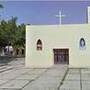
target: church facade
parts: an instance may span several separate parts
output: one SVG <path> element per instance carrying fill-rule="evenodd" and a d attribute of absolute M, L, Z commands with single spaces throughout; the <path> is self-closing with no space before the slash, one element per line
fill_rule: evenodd
<path fill-rule="evenodd" d="M 61 65 L 62 64 L 68 64 L 70 68 L 71 67 L 78 68 L 90 67 L 90 25 L 89 23 L 87 24 L 75 24 L 57 25 L 27 25 L 26 28 L 26 58 L 25 62 L 27 67 L 37 68 L 45 68 L 53 66 L 55 64 Z M 90 11 L 89 7 L 88 10 L 89 8 L 88 12 Z"/>

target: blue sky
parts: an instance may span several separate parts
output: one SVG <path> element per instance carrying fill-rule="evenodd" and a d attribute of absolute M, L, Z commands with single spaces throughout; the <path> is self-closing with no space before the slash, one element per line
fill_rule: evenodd
<path fill-rule="evenodd" d="M 18 18 L 18 22 L 16 23 L 21 23 L 37 25 L 44 24 L 59 24 L 59 19 L 54 16 L 59 13 L 58 12 L 60 9 L 65 16 L 62 20 L 62 23 L 65 24 L 74 24 L 85 23 L 87 22 L 86 17 L 87 19 L 87 7 L 90 6 L 90 1 L 5 1 L 1 1 L 0 3 L 3 4 L 4 8 L 2 9 L 0 9 L 1 19 L 6 19 L 6 20 L 11 18 L 11 16 L 17 16 Z"/>

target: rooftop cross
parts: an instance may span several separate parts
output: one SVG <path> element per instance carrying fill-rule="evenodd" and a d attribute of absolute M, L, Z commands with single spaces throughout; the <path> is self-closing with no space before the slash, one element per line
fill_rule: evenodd
<path fill-rule="evenodd" d="M 62 22 L 62 18 L 66 16 L 62 14 L 60 10 L 58 15 L 55 16 L 59 18 L 59 23 L 61 26 Z"/>

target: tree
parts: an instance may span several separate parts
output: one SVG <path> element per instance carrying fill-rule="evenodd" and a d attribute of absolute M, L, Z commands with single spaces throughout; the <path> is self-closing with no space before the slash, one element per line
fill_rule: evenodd
<path fill-rule="evenodd" d="M 25 48 L 25 24 L 17 25 L 17 17 L 12 17 L 10 20 L 6 21 L 4 20 L 0 21 L 0 48 L 2 48 L 6 46 L 7 45 L 11 44 L 14 48 L 18 48 L 23 47 Z M 4 8 L 2 4 L 0 4 L 0 8 Z"/>
<path fill-rule="evenodd" d="M 11 19 L 7 21 L 3 20 L 1 21 L 0 30 L 0 46 L 1 48 L 6 46 L 7 45 L 11 44 L 13 47 L 25 47 L 25 25 L 24 24 L 18 25 L 16 23 L 17 21 L 17 17 L 12 17 Z"/>
<path fill-rule="evenodd" d="M 13 46 L 14 44 L 15 39 L 16 37 L 17 27 L 16 20 L 17 22 L 17 17 L 12 17 L 9 21 L 8 19 L 7 28 L 8 32 L 7 30 L 8 40 L 8 45 L 10 42 Z"/>
<path fill-rule="evenodd" d="M 18 38 L 17 37 L 16 45 L 22 46 L 25 47 L 25 26 L 26 25 L 22 24 L 18 26 L 18 30 L 17 34 L 16 34 Z"/>
<path fill-rule="evenodd" d="M 3 19 L 1 22 L 0 29 L 0 47 L 3 47 L 7 45 L 8 41 L 7 39 L 8 37 L 6 27 L 7 29 L 6 25 L 7 27 L 7 21 L 6 23 Z"/>

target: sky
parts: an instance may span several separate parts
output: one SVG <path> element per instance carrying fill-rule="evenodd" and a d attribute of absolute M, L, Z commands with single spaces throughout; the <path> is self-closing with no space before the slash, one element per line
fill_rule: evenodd
<path fill-rule="evenodd" d="M 59 24 L 59 18 L 58 18 L 55 16 L 59 13 L 59 9 L 61 11 L 63 15 L 65 15 L 64 19 L 63 17 L 62 20 L 62 24 L 79 24 L 86 23 L 87 21 L 87 7 L 90 6 L 90 1 L 0 1 L 0 5 L 1 4 L 5 7 L 2 9 L 0 9 L 0 15 L 1 15 L 0 19 L 4 19 L 7 20 L 11 18 L 12 16 L 17 17 L 18 17 L 18 19 L 17 23 L 20 24 L 22 23 L 34 25 L 46 25 Z"/>

